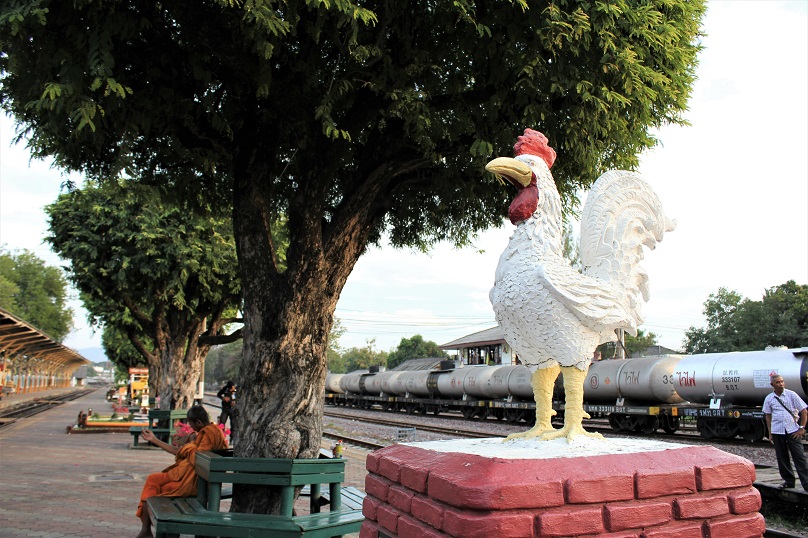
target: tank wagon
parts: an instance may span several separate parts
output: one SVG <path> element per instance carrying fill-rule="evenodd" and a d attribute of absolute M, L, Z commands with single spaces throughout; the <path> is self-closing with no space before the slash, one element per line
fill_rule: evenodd
<path fill-rule="evenodd" d="M 770 390 L 769 377 L 773 372 L 782 375 L 788 386 L 808 402 L 808 349 L 767 348 L 763 351 L 720 353 L 696 355 L 669 355 L 619 360 L 602 360 L 591 365 L 585 381 L 585 409 L 590 415 L 607 417 L 613 430 L 652 433 L 659 429 L 672 433 L 678 429 L 682 418 L 691 417 L 703 438 L 729 438 L 739 436 L 750 442 L 760 441 L 767 434 L 761 404 Z M 378 406 L 387 411 L 405 411 L 409 413 L 434 413 L 458 411 L 467 419 L 494 417 L 514 423 L 533 420 L 535 408 L 530 381 L 530 372 L 525 366 L 463 366 L 444 360 L 439 369 L 423 370 L 358 371 L 347 374 L 328 374 L 326 381 L 326 403 L 367 408 Z M 559 379 L 553 404 L 561 417 L 563 411 L 563 389 Z"/>

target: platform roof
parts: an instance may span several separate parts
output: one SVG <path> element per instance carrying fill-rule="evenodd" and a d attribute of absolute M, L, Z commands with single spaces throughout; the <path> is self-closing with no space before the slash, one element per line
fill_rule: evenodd
<path fill-rule="evenodd" d="M 500 326 L 491 328 L 468 335 L 439 346 L 440 349 L 447 350 L 457 350 L 469 347 L 478 347 L 505 343 L 504 334 Z"/>
<path fill-rule="evenodd" d="M 41 361 L 42 368 L 69 371 L 91 362 L 75 351 L 63 345 L 38 329 L 0 307 L 0 350 L 5 356 L 13 361 L 15 357 Z"/>

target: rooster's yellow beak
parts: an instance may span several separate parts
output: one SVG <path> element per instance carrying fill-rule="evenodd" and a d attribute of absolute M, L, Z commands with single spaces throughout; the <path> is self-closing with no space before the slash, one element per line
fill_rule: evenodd
<path fill-rule="evenodd" d="M 500 157 L 491 161 L 486 165 L 485 169 L 490 172 L 507 179 L 514 183 L 521 185 L 523 187 L 530 185 L 532 178 L 532 171 L 529 166 L 521 161 L 508 157 Z"/>

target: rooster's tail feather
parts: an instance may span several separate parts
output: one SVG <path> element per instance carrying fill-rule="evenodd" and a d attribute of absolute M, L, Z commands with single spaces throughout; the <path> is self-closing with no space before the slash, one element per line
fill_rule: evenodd
<path fill-rule="evenodd" d="M 624 306 L 631 314 L 636 325 L 641 325 L 642 319 L 640 295 L 645 302 L 649 299 L 648 275 L 639 264 L 644 255 L 643 246 L 653 250 L 665 233 L 675 229 L 676 223 L 665 216 L 660 200 L 648 183 L 639 175 L 633 172 L 618 170 L 605 173 L 595 182 L 588 196 L 582 213 L 581 224 L 580 256 L 584 274 L 609 282 L 618 293 Z"/>

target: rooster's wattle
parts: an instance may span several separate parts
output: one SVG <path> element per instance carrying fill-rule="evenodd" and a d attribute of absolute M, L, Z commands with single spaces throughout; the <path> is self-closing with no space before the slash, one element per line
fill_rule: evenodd
<path fill-rule="evenodd" d="M 583 267 L 582 273 L 575 270 L 562 254 L 562 213 L 561 199 L 550 171 L 556 156 L 545 135 L 527 128 L 514 147 L 516 158 L 495 158 L 485 168 L 518 187 L 519 192 L 509 208 L 509 217 L 516 229 L 500 258 L 490 296 L 497 320 L 507 341 L 519 358 L 533 373 L 531 379 L 536 405 L 536 425 L 529 431 L 509 436 L 548 439 L 590 434 L 583 430 L 582 419 L 588 417 L 583 409 L 583 382 L 594 350 L 601 343 L 616 340 L 615 329 L 623 329 L 634 335 L 642 321 L 640 297 L 648 301 L 648 277 L 638 264 L 643 257 L 643 246 L 653 249 L 666 232 L 675 229 L 675 222 L 666 218 L 657 195 L 638 174 L 626 171 L 609 171 L 595 182 L 587 198 L 581 217 L 580 259 Z M 551 426 L 553 384 L 562 371 L 566 395 L 564 425 L 559 431 Z"/>

